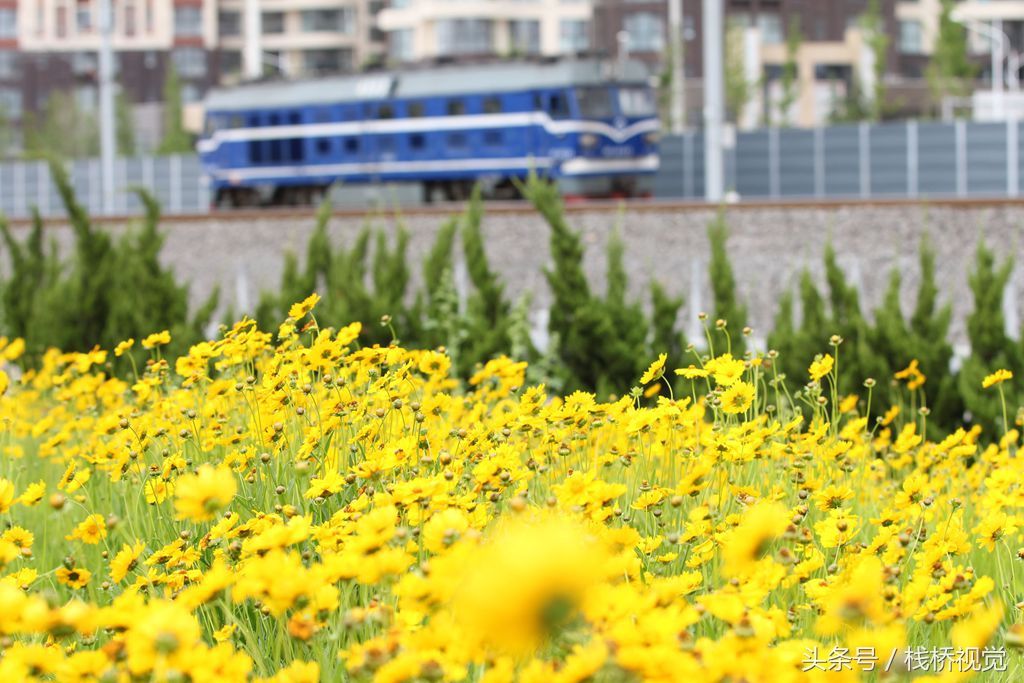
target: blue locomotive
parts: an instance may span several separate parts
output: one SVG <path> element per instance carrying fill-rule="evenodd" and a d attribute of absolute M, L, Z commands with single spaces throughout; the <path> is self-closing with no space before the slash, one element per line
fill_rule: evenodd
<path fill-rule="evenodd" d="M 536 63 L 520 62 L 438 66 L 395 73 L 378 73 L 290 82 L 258 82 L 210 92 L 205 102 L 205 130 L 197 146 L 218 206 L 312 203 L 334 183 L 416 183 L 422 185 L 425 201 L 464 199 L 474 183 L 481 183 L 488 196 L 513 197 L 516 193 L 515 181 L 533 172 L 556 181 L 566 196 L 648 196 L 659 164 L 657 103 L 642 64 L 628 61 L 615 63 L 589 58 Z"/>

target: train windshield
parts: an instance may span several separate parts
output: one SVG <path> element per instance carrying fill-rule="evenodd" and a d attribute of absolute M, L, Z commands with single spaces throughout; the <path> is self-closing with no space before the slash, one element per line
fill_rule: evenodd
<path fill-rule="evenodd" d="M 581 116 L 587 119 L 608 119 L 614 117 L 615 113 L 611 90 L 604 87 L 590 87 L 586 88 L 578 88 L 575 93 Z"/>
<path fill-rule="evenodd" d="M 622 115 L 628 117 L 655 116 L 657 111 L 652 89 L 641 87 L 621 87 L 618 92 L 619 109 Z"/>

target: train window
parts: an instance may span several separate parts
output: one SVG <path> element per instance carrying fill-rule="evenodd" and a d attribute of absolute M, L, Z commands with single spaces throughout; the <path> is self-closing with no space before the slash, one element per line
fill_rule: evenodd
<path fill-rule="evenodd" d="M 421 134 L 412 134 L 409 139 L 409 144 L 411 149 L 416 150 L 421 150 L 425 148 L 425 137 Z"/>
<path fill-rule="evenodd" d="M 407 107 L 407 113 L 409 117 L 421 117 L 425 115 L 424 108 L 424 104 L 421 102 L 410 102 Z"/>
<path fill-rule="evenodd" d="M 465 114 L 466 109 L 464 100 L 449 100 L 447 103 L 447 114 L 451 116 Z"/>
<path fill-rule="evenodd" d="M 294 111 L 289 113 L 288 120 L 289 124 L 296 125 L 301 123 L 301 113 Z"/>
<path fill-rule="evenodd" d="M 354 154 L 358 152 L 360 147 L 358 138 L 346 138 L 344 142 L 344 148 L 346 153 Z"/>
<path fill-rule="evenodd" d="M 283 141 L 279 139 L 274 139 L 269 142 L 269 163 L 280 163 L 283 159 Z"/>
<path fill-rule="evenodd" d="M 273 126 L 280 125 L 280 117 L 276 114 L 270 114 L 268 118 L 268 125 Z"/>
<path fill-rule="evenodd" d="M 637 87 L 620 88 L 618 95 L 619 109 L 624 116 L 653 116 L 657 115 L 657 106 L 652 92 L 649 88 Z"/>
<path fill-rule="evenodd" d="M 483 112 L 487 114 L 498 113 L 502 112 L 503 109 L 501 100 L 497 97 L 485 97 L 483 100 Z"/>
<path fill-rule="evenodd" d="M 330 109 L 326 108 L 322 108 L 315 111 L 315 122 L 319 123 L 323 123 L 330 122 L 332 119 Z"/>
<path fill-rule="evenodd" d="M 243 117 L 239 115 L 234 115 L 230 117 L 229 124 L 229 128 L 242 128 L 244 125 L 243 121 Z"/>
<path fill-rule="evenodd" d="M 615 114 L 610 88 L 602 87 L 589 87 L 587 88 L 577 88 L 575 92 L 581 115 L 585 118 L 600 119 L 612 118 Z"/>
<path fill-rule="evenodd" d="M 378 150 L 383 153 L 392 153 L 395 149 L 395 141 L 393 136 L 382 136 L 378 138 Z"/>
<path fill-rule="evenodd" d="M 559 92 L 547 93 L 546 100 L 546 104 L 545 109 L 553 119 L 564 119 L 570 116 L 568 100 L 565 93 Z"/>
<path fill-rule="evenodd" d="M 466 148 L 468 143 L 467 136 L 463 133 L 453 133 L 448 135 L 448 146 L 453 149 L 462 149 Z"/>
<path fill-rule="evenodd" d="M 394 109 L 392 105 L 388 104 L 384 104 L 379 107 L 378 111 L 377 118 L 382 119 L 390 119 L 394 118 Z"/>
<path fill-rule="evenodd" d="M 331 154 L 332 148 L 332 143 L 331 139 L 327 138 L 321 138 L 317 140 L 316 147 L 318 154 L 322 156 L 326 156 Z"/>
<path fill-rule="evenodd" d="M 488 130 L 483 133 L 483 143 L 485 146 L 496 147 L 502 146 L 503 142 L 503 135 L 501 130 Z"/>
<path fill-rule="evenodd" d="M 258 141 L 249 141 L 249 154 L 251 163 L 256 164 L 263 164 L 263 144 Z"/>

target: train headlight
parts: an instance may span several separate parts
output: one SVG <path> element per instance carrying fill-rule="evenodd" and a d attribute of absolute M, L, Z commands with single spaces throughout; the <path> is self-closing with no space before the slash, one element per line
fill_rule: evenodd
<path fill-rule="evenodd" d="M 579 143 L 581 147 L 586 149 L 595 147 L 598 141 L 596 135 L 590 134 L 581 134 L 579 138 Z"/>
<path fill-rule="evenodd" d="M 644 139 L 646 143 L 651 144 L 657 144 L 660 138 L 659 132 L 652 132 L 645 133 Z"/>

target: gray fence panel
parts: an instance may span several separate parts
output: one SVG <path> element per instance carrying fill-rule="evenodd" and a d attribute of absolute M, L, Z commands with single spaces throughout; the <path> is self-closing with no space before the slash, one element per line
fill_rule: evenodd
<path fill-rule="evenodd" d="M 684 136 L 678 135 L 669 135 L 662 138 L 659 146 L 661 157 L 659 168 L 654 181 L 654 192 L 656 196 L 665 197 L 683 197 L 685 192 L 684 171 Z"/>
<path fill-rule="evenodd" d="M 784 129 L 779 131 L 778 145 L 779 163 L 779 192 L 782 197 L 812 197 L 815 193 L 815 131 L 810 129 Z"/>
<path fill-rule="evenodd" d="M 1007 139 L 1005 123 L 968 123 L 966 127 L 967 143 L 967 190 L 970 195 L 1005 195 L 1007 190 Z"/>
<path fill-rule="evenodd" d="M 920 122 L 918 128 L 919 158 L 918 179 L 920 195 L 954 195 L 957 190 L 957 170 L 956 137 L 953 125 L 933 122 Z"/>
<path fill-rule="evenodd" d="M 769 140 L 770 132 L 766 130 L 739 133 L 736 137 L 736 151 L 735 190 L 742 197 L 770 197 L 770 177 L 772 172 L 769 154 Z"/>
<path fill-rule="evenodd" d="M 837 197 L 861 195 L 860 155 L 860 132 L 858 126 L 843 125 L 827 128 L 823 136 L 824 148 L 824 168 L 825 174 L 824 191 L 826 196 Z"/>
<path fill-rule="evenodd" d="M 907 151 L 908 137 L 906 124 L 900 123 L 871 126 L 869 133 L 870 159 L 870 193 L 872 197 L 905 196 L 909 193 L 907 159 Z"/>

